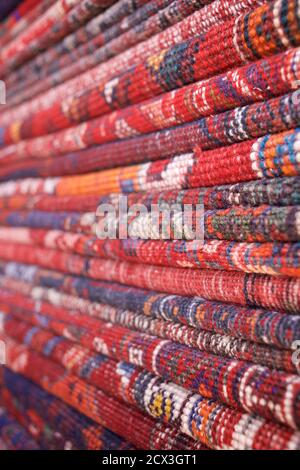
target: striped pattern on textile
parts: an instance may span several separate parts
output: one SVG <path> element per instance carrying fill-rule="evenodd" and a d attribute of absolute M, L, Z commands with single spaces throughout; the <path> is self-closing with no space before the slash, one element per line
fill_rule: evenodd
<path fill-rule="evenodd" d="M 0 369 L 0 449 L 93 450 L 300 450 L 300 0 L 42 0 L 25 0 L 11 5 L 0 27 L 0 78 L 5 86 L 6 104 L 1 104 L 0 129 L 0 363 L 4 364 Z"/>

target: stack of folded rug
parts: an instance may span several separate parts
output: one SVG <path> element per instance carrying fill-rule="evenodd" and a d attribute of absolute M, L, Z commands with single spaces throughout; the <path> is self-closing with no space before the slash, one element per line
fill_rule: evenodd
<path fill-rule="evenodd" d="M 4 365 L 0 370 L 0 449 L 170 449 L 187 450 L 300 449 L 300 4 L 300 0 L 27 0 L 7 3 L 17 8 L 0 23 L 0 75 L 7 102 L 0 106 L 0 348 Z M 116 237 L 99 237 L 99 207 L 109 207 L 119 214 L 123 194 L 129 206 L 190 209 L 191 228 L 195 229 L 197 208 L 202 207 L 201 221 L 203 240 L 176 237 L 176 214 L 171 213 L 169 237 L 156 232 L 147 213 L 136 213 L 130 220 L 131 236 L 119 237 L 123 223 L 116 221 Z"/>

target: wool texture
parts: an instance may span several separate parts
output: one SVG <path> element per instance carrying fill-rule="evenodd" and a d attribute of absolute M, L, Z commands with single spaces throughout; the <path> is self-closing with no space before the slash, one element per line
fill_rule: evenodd
<path fill-rule="evenodd" d="M 10 1 L 0 7 L 0 430 L 0 450 L 78 450 L 117 451 L 300 450 L 300 17 L 300 0 L 41 0 Z"/>

